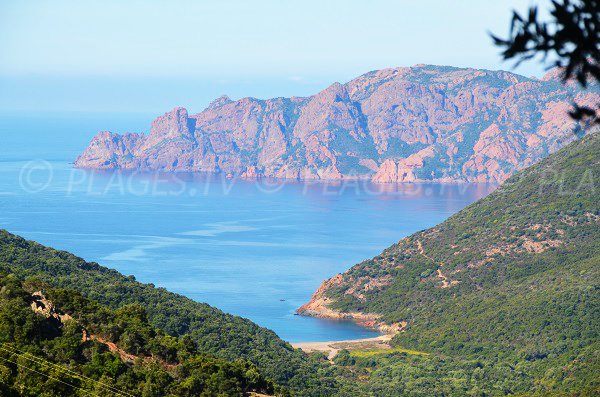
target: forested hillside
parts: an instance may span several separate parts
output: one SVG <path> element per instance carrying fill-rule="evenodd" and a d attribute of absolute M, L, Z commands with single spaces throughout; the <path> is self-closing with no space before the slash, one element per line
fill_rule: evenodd
<path fill-rule="evenodd" d="M 143 307 L 134 303 L 114 310 L 84 298 L 78 291 L 54 289 L 39 281 L 31 280 L 23 284 L 14 275 L 0 274 L 0 396 L 122 396 L 214 396 L 218 395 L 245 396 L 251 392 L 274 393 L 274 384 L 265 380 L 254 365 L 240 360 L 232 362 L 199 352 L 195 343 L 188 337 L 171 337 L 149 325 Z"/>
<path fill-rule="evenodd" d="M 300 309 L 306 314 L 327 316 L 329 309 L 356 317 L 361 313 L 377 314 L 383 323 L 401 325 L 404 329 L 392 340 L 396 346 L 431 353 L 425 357 L 376 356 L 345 358 L 343 362 L 371 368 L 367 383 L 373 387 L 389 386 L 394 392 L 417 390 L 458 395 L 468 392 L 474 395 L 522 393 L 571 392 L 576 395 L 599 392 L 600 352 L 600 185 L 600 134 L 596 133 L 580 139 L 534 166 L 516 174 L 492 194 L 456 214 L 440 225 L 407 237 L 382 253 L 325 282 L 311 302 Z"/>
<path fill-rule="evenodd" d="M 139 283 L 132 277 L 127 277 L 113 270 L 88 262 L 67 252 L 55 250 L 0 230 L 0 271 L 13 274 L 22 281 L 34 277 L 53 287 L 80 291 L 84 296 L 116 310 L 132 304 L 138 304 L 145 309 L 149 324 L 173 336 L 187 335 L 196 344 L 198 351 L 209 353 L 228 360 L 243 359 L 254 363 L 267 378 L 296 390 L 314 390 L 325 393 L 331 392 L 331 386 L 320 378 L 319 372 L 323 367 L 319 360 L 294 349 L 270 330 L 260 327 L 246 319 L 224 313 L 206 304 L 197 302 L 153 285 Z"/>

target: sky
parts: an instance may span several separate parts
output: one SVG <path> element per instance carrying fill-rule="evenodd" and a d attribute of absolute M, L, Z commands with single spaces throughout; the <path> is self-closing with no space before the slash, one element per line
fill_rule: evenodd
<path fill-rule="evenodd" d="M 513 63 L 502 61 L 489 36 L 489 31 L 506 37 L 513 8 L 524 12 L 534 0 L 319 0 L 241 0 L 197 1 L 78 0 L 28 1 L 0 0 L 0 112 L 22 111 L 139 112 L 162 113 L 176 106 L 185 106 L 192 112 L 201 111 L 213 99 L 225 93 L 234 99 L 248 96 L 262 98 L 313 94 L 337 81 L 342 83 L 371 70 L 425 63 L 430 64 L 509 70 L 528 76 L 542 76 L 544 66 L 534 61 L 513 70 Z"/>

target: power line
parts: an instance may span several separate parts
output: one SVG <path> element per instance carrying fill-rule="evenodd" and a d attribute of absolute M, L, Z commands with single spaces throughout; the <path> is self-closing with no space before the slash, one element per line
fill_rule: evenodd
<path fill-rule="evenodd" d="M 30 353 L 23 351 L 11 346 L 7 346 L 5 343 L 4 347 L 0 347 L 2 349 L 9 352 L 20 356 L 30 361 L 34 362 L 38 364 L 47 365 L 63 371 L 67 373 L 70 376 L 77 378 L 81 380 L 88 380 L 98 384 L 109 389 L 109 391 L 122 396 L 133 397 L 135 396 L 124 392 L 114 387 L 80 374 L 65 367 L 36 356 Z M 13 348 L 13 351 L 9 350 Z M 26 356 L 32 357 L 30 358 L 24 356 Z M 17 353 L 13 352 L 16 351 Z"/>
<path fill-rule="evenodd" d="M 32 354 L 4 344 L 0 349 L 4 350 L 10 353 L 18 356 L 35 363 L 49 366 L 64 372 L 69 376 L 85 381 L 90 381 L 108 389 L 108 391 L 116 395 L 124 397 L 136 397 L 133 395 L 122 391 L 112 386 L 80 374 L 65 367 L 36 356 Z M 38 373 L 40 373 L 21 364 L 16 364 Z M 75 387 L 75 386 L 69 384 L 70 386 Z M 63 382 L 61 382 L 67 384 L 69 383 Z"/>
<path fill-rule="evenodd" d="M 45 376 L 46 378 L 54 380 L 66 385 L 67 385 L 73 388 L 81 390 L 90 395 L 95 396 L 92 393 L 80 387 L 71 384 L 62 380 L 43 373 L 36 370 L 28 367 L 22 364 L 20 364 L 14 361 L 0 357 L 0 359 L 6 362 L 8 362 L 36 373 L 40 375 Z"/>

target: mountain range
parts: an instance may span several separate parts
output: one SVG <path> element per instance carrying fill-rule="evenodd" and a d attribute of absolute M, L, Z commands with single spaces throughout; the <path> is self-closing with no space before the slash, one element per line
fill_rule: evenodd
<path fill-rule="evenodd" d="M 75 163 L 78 168 L 216 172 L 249 178 L 266 177 L 301 179 L 370 179 L 377 182 L 458 181 L 501 182 L 518 170 L 530 165 L 575 139 L 574 124 L 567 114 L 572 103 L 593 104 L 600 100 L 596 87 L 583 91 L 574 84 L 561 84 L 559 70 L 551 70 L 541 79 L 524 77 L 510 72 L 426 65 L 385 69 L 366 73 L 344 84 L 335 83 L 313 96 L 266 99 L 244 98 L 234 101 L 223 95 L 201 112 L 191 116 L 185 108 L 176 108 L 153 121 L 149 133 L 128 133 L 121 135 L 106 131 L 98 133 Z"/>

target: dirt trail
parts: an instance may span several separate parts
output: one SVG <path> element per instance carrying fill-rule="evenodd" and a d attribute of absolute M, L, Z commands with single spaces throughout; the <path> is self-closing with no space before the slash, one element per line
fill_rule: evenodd
<path fill-rule="evenodd" d="M 132 354 L 127 353 L 122 349 L 118 347 L 115 343 L 107 341 L 97 335 L 89 334 L 84 329 L 82 339 L 83 342 L 94 340 L 108 347 L 111 352 L 120 355 L 121 361 L 131 363 L 135 362 L 138 357 Z M 145 357 L 144 358 L 147 362 L 149 358 Z"/>
<path fill-rule="evenodd" d="M 447 277 L 442 273 L 443 263 L 441 262 L 437 262 L 431 257 L 425 253 L 424 249 L 420 240 L 417 240 L 417 245 L 419 250 L 419 254 L 428 259 L 433 263 L 439 267 L 436 274 L 441 281 L 442 283 L 442 288 L 447 288 L 456 283 L 457 282 L 449 282 Z"/>
<path fill-rule="evenodd" d="M 452 284 L 447 281 L 447 277 L 446 276 L 442 274 L 441 269 L 437 269 L 437 274 L 439 279 L 440 277 L 442 284 L 442 288 L 446 288 L 450 286 Z"/>
<path fill-rule="evenodd" d="M 153 362 L 157 363 L 165 369 L 170 370 L 176 367 L 178 364 L 169 363 L 164 360 L 154 357 L 146 356 L 142 355 L 138 356 L 128 353 L 114 343 L 106 340 L 96 335 L 87 333 L 87 331 L 83 330 L 82 342 L 84 342 L 93 340 L 105 345 L 112 353 L 118 354 L 121 359 L 121 361 L 129 363 L 134 363 L 137 359 L 141 359 L 147 363 Z"/>

